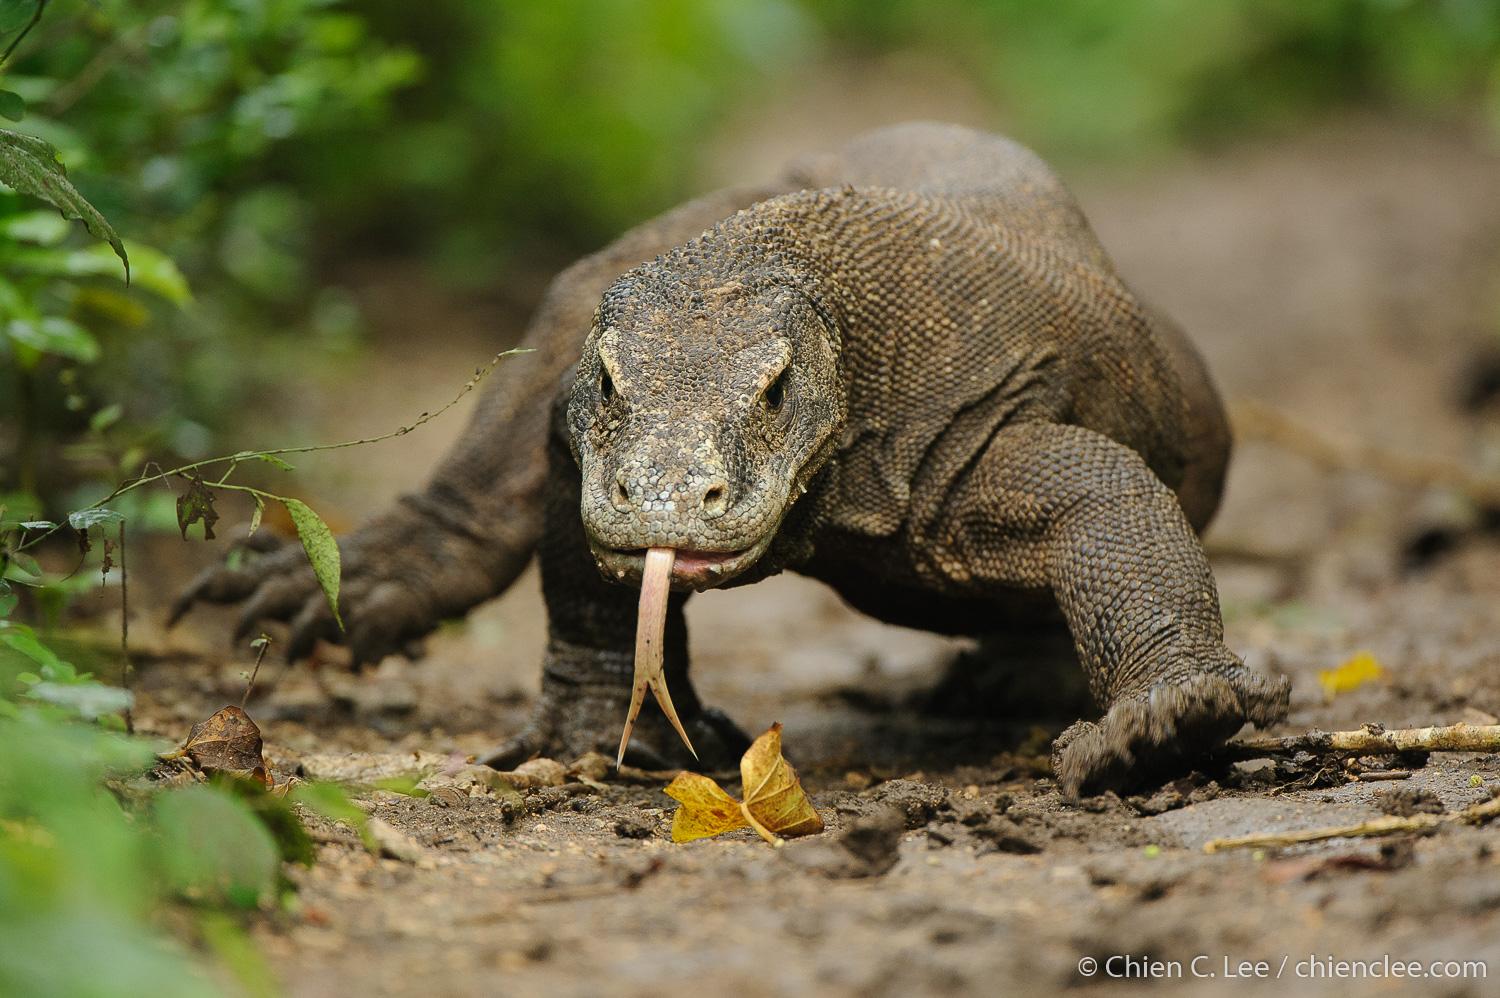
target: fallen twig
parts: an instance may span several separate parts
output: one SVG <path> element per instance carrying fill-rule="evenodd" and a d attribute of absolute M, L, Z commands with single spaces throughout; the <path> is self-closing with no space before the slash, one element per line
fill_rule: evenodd
<path fill-rule="evenodd" d="M 1270 833 L 1209 840 L 1203 847 L 1204 852 L 1212 853 L 1239 848 L 1274 848 L 1342 838 L 1375 837 L 1426 832 L 1448 824 L 1482 824 L 1500 816 L 1500 796 L 1457 812 L 1442 814 L 1416 814 L 1408 816 L 1387 816 L 1356 824 L 1282 833 Z"/>
<path fill-rule="evenodd" d="M 1385 755 L 1411 752 L 1454 751 L 1479 752 L 1500 752 L 1500 725 L 1479 725 L 1459 723 L 1454 725 L 1385 730 L 1375 725 L 1352 731 L 1313 731 L 1291 736 L 1252 736 L 1227 742 L 1224 748 L 1229 758 L 1239 760 L 1296 754 L 1302 752 L 1317 754 L 1336 753 L 1366 755 Z"/>
<path fill-rule="evenodd" d="M 1500 478 L 1475 472 L 1461 463 L 1445 459 L 1397 452 L 1363 441 L 1337 437 L 1315 429 L 1262 402 L 1246 400 L 1234 404 L 1231 421 L 1238 437 L 1271 443 L 1293 452 L 1321 466 L 1335 470 L 1369 473 L 1398 483 L 1425 488 L 1448 487 L 1464 493 L 1481 505 L 1500 505 Z"/>
<path fill-rule="evenodd" d="M 258 673 L 271 641 L 270 637 L 264 633 L 251 644 L 257 649 L 257 653 L 253 668 L 248 677 L 246 687 L 242 696 L 240 707 L 244 709 L 253 690 Z"/>

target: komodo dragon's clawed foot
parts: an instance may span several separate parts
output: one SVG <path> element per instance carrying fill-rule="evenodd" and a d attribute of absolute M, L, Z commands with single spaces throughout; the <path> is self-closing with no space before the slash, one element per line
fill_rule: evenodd
<path fill-rule="evenodd" d="M 544 692 L 525 730 L 483 755 L 479 761 L 501 770 L 511 769 L 530 758 L 544 756 L 567 762 L 594 751 L 614 759 L 629 700 L 629 689 L 608 694 Z M 625 755 L 625 764 L 649 770 L 691 769 L 705 773 L 735 768 L 750 743 L 749 737 L 723 712 L 712 707 L 680 712 L 681 720 L 699 756 L 693 758 L 656 704 L 648 702 L 640 714 Z"/>
<path fill-rule="evenodd" d="M 1268 679 L 1237 666 L 1221 674 L 1201 672 L 1179 681 L 1163 681 L 1137 694 L 1118 699 L 1098 722 L 1077 721 L 1059 736 L 1053 746 L 1052 765 L 1061 790 L 1070 798 L 1139 788 L 1190 769 L 1196 760 L 1234 734 L 1247 720 L 1264 727 L 1285 719 L 1290 685 L 1286 678 Z"/>
<path fill-rule="evenodd" d="M 273 621 L 287 624 L 286 639 L 280 646 L 289 662 L 308 656 L 320 640 L 348 645 L 355 665 L 376 664 L 390 654 L 420 655 L 423 639 L 444 620 L 457 616 L 494 595 L 507 570 L 494 549 L 404 505 L 341 539 L 340 626 L 300 544 L 285 540 L 279 543 L 267 536 L 245 545 L 257 555 L 207 567 L 177 597 L 168 616 L 170 627 L 199 604 L 238 605 L 241 612 L 233 633 L 235 643 L 248 639 Z M 512 565 L 520 563 L 530 552 L 508 558 Z"/>

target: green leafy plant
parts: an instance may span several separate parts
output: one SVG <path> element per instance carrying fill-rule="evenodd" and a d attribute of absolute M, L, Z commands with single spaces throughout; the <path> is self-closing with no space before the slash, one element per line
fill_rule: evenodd
<path fill-rule="evenodd" d="M 212 0 L 0 0 L 0 41 L 8 55 L 0 82 L 0 114 L 17 125 L 0 133 L 0 167 L 13 194 L 0 193 L 0 421 L 13 420 L 17 431 L 0 442 L 0 488 L 47 500 L 135 471 L 146 452 L 196 457 L 210 452 L 211 434 L 237 416 L 248 397 L 277 377 L 292 354 L 302 367 L 347 348 L 360 320 L 344 294 L 320 295 L 310 272 L 317 214 L 285 173 L 292 146 L 340 137 L 385 115 L 390 95 L 418 78 L 421 65 L 407 50 L 374 40 L 347 4 L 318 0 L 229 5 Z M 81 220 L 107 246 L 80 246 L 81 234 L 37 211 L 34 196 Z"/>
<path fill-rule="evenodd" d="M 16 602 L 9 584 L 0 581 L 0 759 L 0 921 L 0 993 L 22 995 L 197 995 L 214 989 L 202 960 L 152 923 L 166 906 L 191 900 L 251 909 L 276 902 L 277 853 L 266 851 L 266 827 L 244 803 L 206 787 L 157 793 L 143 779 L 156 758 L 151 744 L 120 732 L 117 712 L 130 703 L 127 691 L 102 685 L 63 660 L 28 627 L 10 618 Z M 154 803 L 145 810 L 131 803 L 144 788 Z M 91 960 L 73 958 L 82 940 L 87 940 Z M 218 926 L 220 934 L 242 932 L 231 923 Z"/>
<path fill-rule="evenodd" d="M 72 185 L 54 147 L 37 137 L 0 128 L 0 179 L 17 192 L 43 199 L 58 209 L 65 218 L 81 220 L 90 233 L 108 243 L 123 264 L 127 282 L 129 278 L 129 261 L 124 244 L 116 231 L 105 219 Z"/>
<path fill-rule="evenodd" d="M 127 734 L 130 690 L 103 684 L 62 658 L 35 629 L 15 619 L 19 586 L 40 594 L 67 591 L 65 580 L 49 576 L 27 550 L 66 530 L 84 555 L 101 545 L 101 573 L 107 578 L 118 558 L 122 600 L 122 644 L 126 644 L 124 601 L 125 513 L 108 505 L 144 485 L 180 476 L 188 485 L 175 504 L 180 529 L 200 521 L 211 538 L 216 491 L 237 491 L 254 496 L 257 523 L 266 500 L 285 504 L 331 605 L 337 608 L 339 548 L 323 520 L 302 501 L 228 481 L 242 461 L 291 468 L 275 452 L 245 452 L 133 478 L 101 500 L 55 521 L 32 516 L 7 518 L 7 500 L 0 498 L 0 759 L 0 938 L 0 993 L 36 995 L 195 995 L 217 990 L 203 955 L 172 940 L 154 922 L 167 910 L 189 908 L 190 935 L 250 994 L 274 993 L 274 977 L 246 938 L 235 913 L 275 907 L 285 887 L 280 863 L 313 861 L 311 842 L 292 808 L 292 801 L 363 827 L 363 817 L 335 787 L 300 788 L 290 798 L 269 795 L 261 785 L 232 779 L 168 790 L 146 776 L 158 757 L 150 744 Z M 0 182 L 16 194 L 0 203 L 0 355 L 21 392 L 23 486 L 34 487 L 35 427 L 46 399 L 44 372 L 66 386 L 75 367 L 95 364 L 102 351 L 87 316 L 102 305 L 145 321 L 129 308 L 136 300 L 101 289 L 99 281 L 119 280 L 133 296 L 147 291 L 179 307 L 190 301 L 186 283 L 170 259 L 149 247 L 127 242 L 70 181 L 53 144 L 36 135 L 0 129 Z M 18 9 L 32 13 L 0 58 L 2 64 L 40 18 L 47 0 L 0 0 L 0 37 L 15 29 Z M 13 90 L 0 89 L 0 114 L 13 121 L 25 118 L 27 102 Z M 69 245 L 73 219 L 108 248 Z M 107 407 L 94 413 L 89 428 L 99 432 L 120 417 Z M 71 958 L 82 939 L 90 949 L 89 962 Z M 38 198 L 57 212 L 39 211 L 24 202 Z M 22 495 L 19 505 L 34 509 L 39 501 Z M 200 475 L 210 468 L 219 476 L 209 484 Z"/>

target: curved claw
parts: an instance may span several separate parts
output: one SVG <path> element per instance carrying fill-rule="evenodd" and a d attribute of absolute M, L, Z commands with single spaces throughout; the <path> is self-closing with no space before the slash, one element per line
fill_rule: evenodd
<path fill-rule="evenodd" d="M 477 758 L 477 763 L 499 770 L 512 770 L 523 763 L 540 755 L 539 732 L 533 726 L 527 729 L 487 751 L 479 754 Z"/>
<path fill-rule="evenodd" d="M 1192 767 L 1195 758 L 1211 750 L 1234 734 L 1247 720 L 1263 727 L 1285 718 L 1290 685 L 1288 679 L 1269 680 L 1238 666 L 1221 674 L 1198 672 L 1181 681 L 1159 683 L 1134 696 L 1116 701 L 1098 722 L 1078 721 L 1058 738 L 1053 749 L 1053 769 L 1065 794 L 1072 799 L 1109 790 L 1125 791 L 1163 777 L 1177 775 Z"/>
<path fill-rule="evenodd" d="M 224 564 L 210 566 L 199 573 L 173 602 L 168 612 L 167 627 L 175 626 L 198 603 L 228 604 L 239 602 L 254 595 L 267 581 L 286 575 L 297 567 L 296 559 L 301 557 L 300 547 L 293 549 L 286 541 L 277 541 L 274 549 L 261 555 L 246 566 L 232 568 Z M 257 545 L 247 545 L 252 550 L 263 550 L 267 545 L 263 542 Z"/>
<path fill-rule="evenodd" d="M 226 603 L 238 601 L 251 594 L 259 583 L 259 578 L 241 570 L 231 570 L 221 566 L 213 566 L 199 573 L 173 602 L 168 614 L 167 627 L 175 626 L 198 602 Z"/>

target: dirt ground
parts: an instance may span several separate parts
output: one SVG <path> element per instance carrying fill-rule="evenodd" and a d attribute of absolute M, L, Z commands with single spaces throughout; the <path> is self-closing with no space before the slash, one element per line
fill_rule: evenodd
<path fill-rule="evenodd" d="M 698 690 L 752 732 L 783 721 L 787 747 L 830 830 L 774 850 L 748 832 L 677 846 L 667 836 L 673 803 L 652 783 L 578 784 L 508 796 L 481 789 L 416 797 L 375 790 L 361 800 L 402 836 L 397 858 L 371 856 L 329 824 L 317 866 L 298 873 L 300 914 L 269 919 L 255 931 L 291 995 L 887 994 L 1053 992 L 1094 984 L 1114 993 L 1500 994 L 1500 829 L 1449 828 L 1429 837 L 1204 854 L 1211 837 L 1336 825 L 1375 817 L 1392 788 L 1428 791 L 1427 805 L 1461 809 L 1500 788 L 1500 756 L 1437 754 L 1405 780 L 1366 783 L 1333 772 L 1318 786 L 1247 766 L 1213 773 L 1147 799 L 1064 803 L 1044 772 L 1047 743 L 1070 717 L 949 718 L 921 706 L 962 645 L 865 621 L 812 581 L 788 577 L 695 599 L 689 611 Z M 1456 132 L 1383 120 L 1343 120 L 1140 172 L 1071 178 L 1121 272 L 1192 331 L 1230 401 L 1263 400 L 1326 433 L 1500 472 L 1500 402 L 1473 388 L 1485 353 L 1500 346 L 1500 157 Z M 1283 730 L 1482 721 L 1500 716 L 1500 530 L 1452 494 L 1320 467 L 1277 446 L 1245 439 L 1235 458 L 1225 508 L 1209 535 L 1232 646 L 1257 668 L 1293 677 L 1293 711 Z M 425 661 L 389 660 L 367 674 L 268 666 L 251 706 L 279 772 L 369 781 L 396 773 L 447 770 L 521 726 L 535 689 L 544 624 L 534 573 L 502 599 L 433 637 Z M 411 278 L 383 275 L 364 289 L 380 347 L 301 414 L 338 431 L 381 431 L 440 401 L 521 317 L 485 303 L 460 310 Z M 159 622 L 171 586 L 217 552 L 173 541 L 131 564 L 142 662 L 140 723 L 171 738 L 242 692 L 246 653 L 225 651 L 228 615 L 205 612 L 168 635 Z M 416 483 L 463 421 L 453 414 L 405 439 L 312 462 L 298 484 L 352 522 Z M 1486 960 L 1488 979 L 1350 981 L 1307 977 L 1307 960 L 1372 960 Z M 1316 673 L 1370 650 L 1388 677 L 1325 702 Z M 449 317 L 443 340 L 411 336 L 402 319 L 428 306 Z M 1153 978 L 1111 956 L 1163 961 L 1171 979 Z"/>

